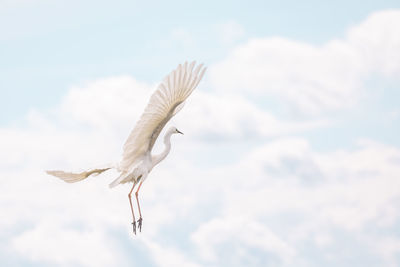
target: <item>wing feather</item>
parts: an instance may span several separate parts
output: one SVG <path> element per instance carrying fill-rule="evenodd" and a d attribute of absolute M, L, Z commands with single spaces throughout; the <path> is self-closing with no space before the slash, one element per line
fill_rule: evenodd
<path fill-rule="evenodd" d="M 183 106 L 184 102 L 197 86 L 205 72 L 206 68 L 203 68 L 203 64 L 199 65 L 194 69 L 195 65 L 195 60 L 189 64 L 186 62 L 178 67 L 163 79 L 163 81 L 152 95 L 144 112 L 127 139 L 124 145 L 122 159 L 119 168 L 123 171 L 129 171 L 132 166 L 134 166 L 137 161 L 142 159 L 146 152 L 151 150 L 158 136 L 165 125 Z"/>

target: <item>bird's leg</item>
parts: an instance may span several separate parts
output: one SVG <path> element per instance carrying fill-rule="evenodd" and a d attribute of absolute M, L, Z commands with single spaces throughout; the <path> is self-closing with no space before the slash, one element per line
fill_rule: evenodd
<path fill-rule="evenodd" d="M 137 190 L 136 193 L 135 192 L 138 207 L 139 213 L 140 218 L 139 219 L 137 222 L 138 222 L 138 227 L 140 232 L 141 232 L 142 224 L 142 217 L 140 207 L 138 196 L 139 191 L 141 187 L 143 181 L 141 181 Z"/>
<path fill-rule="evenodd" d="M 137 183 L 133 183 L 132 189 L 130 191 L 128 195 L 129 200 L 132 214 L 133 218 L 132 227 L 133 225 L 133 232 L 136 236 L 136 221 L 135 219 L 133 207 L 131 199 L 131 194 L 136 184 Z"/>

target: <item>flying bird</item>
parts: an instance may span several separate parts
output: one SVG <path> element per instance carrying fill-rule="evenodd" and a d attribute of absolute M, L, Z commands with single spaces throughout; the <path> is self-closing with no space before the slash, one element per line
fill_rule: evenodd
<path fill-rule="evenodd" d="M 49 174 L 57 177 L 68 183 L 74 183 L 85 179 L 92 175 L 97 175 L 113 168 L 117 170 L 120 174 L 109 186 L 111 188 L 121 184 L 130 182 L 133 184 L 128 196 L 133 219 L 132 225 L 134 234 L 136 234 L 136 221 L 131 196 L 136 185 L 139 185 L 135 193 L 139 213 L 138 226 L 139 231 L 141 231 L 143 221 L 140 207 L 138 194 L 143 182 L 144 182 L 153 168 L 163 160 L 164 160 L 171 150 L 171 143 L 170 139 L 173 134 L 184 134 L 173 126 L 168 129 L 163 139 L 165 146 L 163 152 L 157 155 L 152 155 L 152 149 L 162 130 L 168 122 L 175 114 L 181 110 L 186 100 L 197 86 L 201 80 L 206 70 L 203 64 L 197 65 L 194 61 L 189 64 L 186 62 L 178 67 L 165 77 L 151 97 L 148 104 L 140 118 L 131 132 L 123 147 L 123 152 L 122 157 L 119 163 L 85 171 L 80 173 L 73 173 L 56 170 L 46 171 Z"/>

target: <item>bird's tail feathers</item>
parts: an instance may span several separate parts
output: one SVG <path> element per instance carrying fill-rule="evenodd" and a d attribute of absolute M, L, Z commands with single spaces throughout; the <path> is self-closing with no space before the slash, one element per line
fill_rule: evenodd
<path fill-rule="evenodd" d="M 76 173 L 71 172 L 67 172 L 59 170 L 49 170 L 45 172 L 48 174 L 57 177 L 68 183 L 74 183 L 85 179 L 89 177 L 90 176 L 96 176 L 112 168 L 114 168 L 115 167 L 111 165 L 100 168 L 95 168 L 88 170 Z"/>
<path fill-rule="evenodd" d="M 109 183 L 109 187 L 112 188 L 116 186 L 121 183 L 123 183 L 123 180 L 128 177 L 130 173 L 128 172 L 121 172 L 120 176 L 115 179 L 110 185 Z"/>

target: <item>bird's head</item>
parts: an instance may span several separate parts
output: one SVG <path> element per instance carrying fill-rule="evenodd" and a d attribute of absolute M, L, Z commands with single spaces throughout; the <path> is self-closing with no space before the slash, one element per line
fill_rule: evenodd
<path fill-rule="evenodd" d="M 183 133 L 177 129 L 177 128 L 173 126 L 173 128 L 172 126 L 169 130 L 169 132 L 173 134 L 177 134 L 178 133 L 183 135 Z"/>

